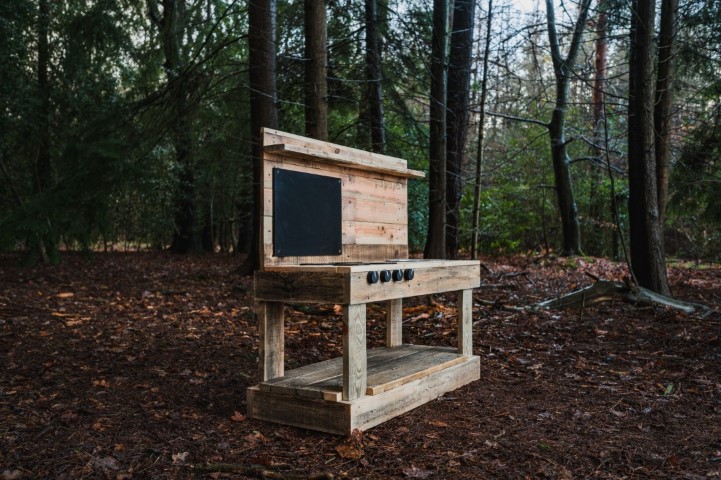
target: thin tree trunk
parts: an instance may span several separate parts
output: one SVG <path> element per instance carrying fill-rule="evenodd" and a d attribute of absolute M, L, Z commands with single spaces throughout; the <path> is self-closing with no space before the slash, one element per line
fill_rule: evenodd
<path fill-rule="evenodd" d="M 367 89 L 366 94 L 372 151 L 378 153 L 383 153 L 385 149 L 385 128 L 382 83 L 381 56 L 381 44 L 380 40 L 378 7 L 377 0 L 365 0 L 366 40 L 366 67 Z"/>
<path fill-rule="evenodd" d="M 661 0 L 661 20 L 659 38 L 658 61 L 658 73 L 656 85 L 656 98 L 654 114 L 655 130 L 655 142 L 657 189 L 659 216 L 659 220 L 663 234 L 666 204 L 668 196 L 669 168 L 671 153 L 671 124 L 673 113 L 673 82 L 675 74 L 674 55 L 675 29 L 675 20 L 677 5 L 677 0 Z"/>
<path fill-rule="evenodd" d="M 493 0 L 488 0 L 488 6 L 485 43 L 483 57 L 483 71 L 481 85 L 479 107 L 479 119 L 477 139 L 476 166 L 474 193 L 474 201 L 472 227 L 471 258 L 478 259 L 478 243 L 480 212 L 480 201 L 482 181 L 482 169 L 484 157 L 484 141 L 485 107 L 487 95 L 488 66 L 489 62 L 493 5 Z"/>
<path fill-rule="evenodd" d="M 460 205 L 463 192 L 462 172 L 464 154 L 468 128 L 468 106 L 469 102 L 475 5 L 475 0 L 454 0 L 453 5 L 453 25 L 451 35 L 448 74 L 447 113 L 447 146 L 446 185 L 447 218 L 446 235 L 446 258 L 458 259 L 460 244 Z"/>
<path fill-rule="evenodd" d="M 276 54 L 275 28 L 276 0 L 255 0 L 249 3 L 249 31 L 248 35 L 249 53 L 250 118 L 250 131 L 252 147 L 253 193 L 253 207 L 251 214 L 252 235 L 248 254 L 244 263 L 239 269 L 241 273 L 249 273 L 259 268 L 263 245 L 260 241 L 263 205 L 261 204 L 262 172 L 262 146 L 261 131 L 262 127 L 277 128 L 278 121 L 276 99 L 276 81 L 275 76 Z"/>
<path fill-rule="evenodd" d="M 561 219 L 563 239 L 562 254 L 567 255 L 582 254 L 580 234 L 580 225 L 572 185 L 570 170 L 570 161 L 567 151 L 567 144 L 565 133 L 571 75 L 579 51 L 583 32 L 590 5 L 590 0 L 583 0 L 581 5 L 567 56 L 563 58 L 560 51 L 560 44 L 556 30 L 554 4 L 553 0 L 546 0 L 548 31 L 555 76 L 556 90 L 555 108 L 548 126 L 551 144 L 551 148 L 557 198 Z"/>
<path fill-rule="evenodd" d="M 328 140 L 327 69 L 327 52 L 326 45 L 327 41 L 325 0 L 305 0 L 304 4 L 305 12 L 305 60 L 306 64 L 305 73 L 305 115 L 306 135 L 320 140 Z"/>
<path fill-rule="evenodd" d="M 430 125 L 429 160 L 429 206 L 428 231 L 424 253 L 425 258 L 444 258 L 446 253 L 445 244 L 446 216 L 446 102 L 447 86 L 446 67 L 448 36 L 449 5 L 448 0 L 434 0 L 433 7 L 433 25 L 431 61 Z"/>
<path fill-rule="evenodd" d="M 593 141 L 596 147 L 592 147 L 592 155 L 600 158 L 604 153 L 600 146 L 604 144 L 605 134 L 605 95 L 607 68 L 607 18 L 604 0 L 600 0 L 597 7 L 599 12 L 595 22 L 594 79 L 591 104 L 592 110 Z M 591 221 L 591 230 L 592 240 L 584 243 L 590 254 L 599 256 L 603 255 L 604 239 L 604 229 L 602 225 L 609 222 L 604 222 L 604 207 L 612 204 L 604 202 L 599 188 L 604 178 L 601 170 L 592 167 L 591 174 L 591 183 L 589 193 L 589 217 Z M 612 235 L 617 234 L 613 228 Z"/>
<path fill-rule="evenodd" d="M 33 188 L 35 194 L 43 194 L 51 187 L 52 179 L 50 143 L 50 92 L 49 69 L 50 56 L 49 45 L 50 21 L 50 10 L 48 0 L 39 0 L 37 31 L 38 36 L 37 77 L 38 94 L 39 98 L 37 154 L 33 170 Z M 56 247 L 51 232 L 34 234 L 28 241 L 28 263 L 35 263 L 39 257 L 44 264 L 55 260 L 56 254 Z M 48 227 L 51 228 L 50 219 L 47 218 Z"/>
<path fill-rule="evenodd" d="M 655 12 L 655 2 L 644 0 L 633 0 L 631 11 L 631 41 L 629 83 L 628 129 L 630 249 L 632 270 L 639 285 L 664 295 L 669 293 L 659 218 L 658 200 L 654 146 L 653 35 Z"/>

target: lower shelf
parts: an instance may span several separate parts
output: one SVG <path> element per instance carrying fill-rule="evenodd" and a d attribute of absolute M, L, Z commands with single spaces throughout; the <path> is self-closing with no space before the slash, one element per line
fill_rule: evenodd
<path fill-rule="evenodd" d="M 325 361 L 290 371 L 283 377 L 264 382 L 248 389 L 248 415 L 253 418 L 343 435 L 348 435 L 355 429 L 365 430 L 381 423 L 480 378 L 480 360 L 478 356 L 463 356 L 450 348 L 404 345 L 398 347 L 373 349 L 367 352 L 368 366 L 368 376 L 366 396 L 350 401 L 341 400 L 342 380 L 342 358 Z"/>

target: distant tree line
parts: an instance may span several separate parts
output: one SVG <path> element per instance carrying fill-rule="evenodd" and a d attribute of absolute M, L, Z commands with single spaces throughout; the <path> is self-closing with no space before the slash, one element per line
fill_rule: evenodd
<path fill-rule="evenodd" d="M 717 260 L 721 247 L 721 205 L 715 193 L 721 179 L 721 79 L 721 6 L 716 2 L 585 0 L 548 1 L 530 11 L 518 11 L 510 1 L 440 0 L 417 2 L 406 0 L 258 0 L 4 0 L 0 10 L 0 250 L 24 250 L 28 262 L 56 262 L 59 250 L 166 248 L 179 253 L 218 250 L 248 253 L 247 269 L 253 268 L 257 237 L 258 131 L 268 126 L 407 159 L 413 168 L 429 171 L 428 180 L 410 183 L 410 246 L 428 257 L 455 258 L 467 252 L 551 252 L 631 258 L 638 282 L 664 292 L 666 254 Z"/>

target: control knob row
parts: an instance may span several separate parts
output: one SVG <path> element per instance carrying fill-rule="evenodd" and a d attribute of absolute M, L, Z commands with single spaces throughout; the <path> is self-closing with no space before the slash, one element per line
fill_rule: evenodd
<path fill-rule="evenodd" d="M 396 281 L 401 281 L 404 279 L 408 281 L 414 278 L 414 269 L 406 269 L 405 271 L 401 269 L 396 269 L 391 272 L 390 270 L 383 270 L 379 272 L 373 271 L 368 272 L 367 277 L 368 283 L 373 284 L 378 283 L 379 279 L 382 282 Z"/>

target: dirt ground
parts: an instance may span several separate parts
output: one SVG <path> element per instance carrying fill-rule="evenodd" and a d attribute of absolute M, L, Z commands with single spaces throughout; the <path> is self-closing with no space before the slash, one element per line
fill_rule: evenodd
<path fill-rule="evenodd" d="M 347 438 L 246 419 L 245 389 L 257 383 L 257 323 L 253 314 L 251 278 L 234 274 L 239 259 L 224 255 L 181 257 L 160 253 L 65 255 L 60 266 L 22 268 L 14 256 L 0 256 L 0 480 L 40 478 L 174 479 L 179 478 L 439 478 L 487 479 L 658 478 L 695 480 L 721 477 L 721 320 L 717 314 L 704 319 L 671 311 L 609 302 L 593 308 L 537 313 L 506 311 L 500 305 L 527 305 L 593 283 L 587 273 L 617 281 L 626 273 L 622 265 L 603 260 L 516 257 L 483 259 L 482 288 L 474 291 L 474 352 L 481 357 L 481 379 L 370 430 Z M 286 308 L 286 369 L 339 356 L 342 346 L 340 316 L 332 304 L 309 309 Z M 454 295 L 415 298 L 405 304 L 403 335 L 408 343 L 454 346 L 456 314 Z M 703 303 L 721 312 L 721 266 L 676 266 L 669 271 L 675 297 Z M 384 305 L 369 305 L 368 346 L 382 345 L 384 335 Z"/>

